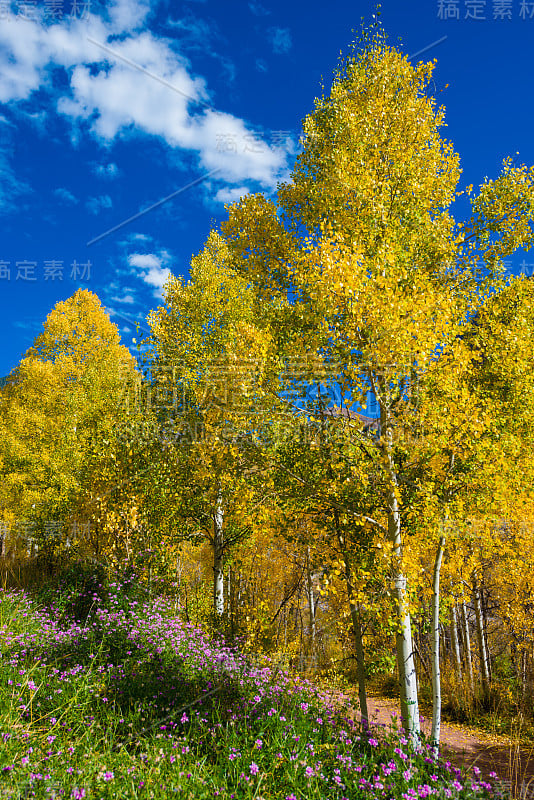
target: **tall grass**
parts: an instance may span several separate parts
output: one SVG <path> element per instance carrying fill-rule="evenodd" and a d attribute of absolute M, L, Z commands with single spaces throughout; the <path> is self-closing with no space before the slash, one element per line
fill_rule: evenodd
<path fill-rule="evenodd" d="M 10 798 L 186 798 L 250 798 L 268 800 L 380 798 L 466 798 L 504 796 L 494 783 L 463 775 L 447 761 L 433 761 L 424 742 L 419 752 L 410 751 L 402 731 L 386 734 L 375 728 L 366 737 L 346 712 L 308 681 L 296 678 L 266 661 L 254 664 L 234 650 L 207 638 L 202 631 L 178 618 L 172 599 L 135 597 L 133 578 L 126 583 L 84 585 L 84 591 L 48 593 L 46 608 L 21 591 L 0 591 L 0 796 Z"/>
<path fill-rule="evenodd" d="M 464 722 L 481 727 L 494 734 L 503 734 L 516 738 L 519 731 L 522 743 L 534 742 L 534 707 L 529 696 L 525 696 L 511 677 L 497 674 L 493 676 L 489 689 L 484 692 L 478 673 L 474 669 L 475 691 L 472 691 L 466 676 L 459 679 L 451 665 L 445 661 L 442 667 L 443 701 L 443 712 L 449 719 L 460 722 Z M 431 688 L 426 682 L 423 688 L 423 696 L 431 698 Z"/>

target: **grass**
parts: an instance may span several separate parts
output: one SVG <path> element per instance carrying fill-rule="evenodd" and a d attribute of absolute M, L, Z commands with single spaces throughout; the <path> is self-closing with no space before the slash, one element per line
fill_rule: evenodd
<path fill-rule="evenodd" d="M 402 732 L 386 734 L 372 728 L 367 738 L 342 706 L 333 705 L 318 688 L 268 663 L 252 664 L 237 652 L 207 638 L 203 632 L 179 619 L 171 599 L 133 599 L 130 582 L 112 585 L 105 593 L 100 585 L 75 597 L 49 593 L 46 608 L 22 592 L 0 591 L 0 797 L 13 798 L 196 798 L 250 798 L 254 800 L 347 800 L 355 798 L 479 798 L 504 797 L 496 784 L 460 774 L 449 762 L 431 759 L 426 744 L 417 752 L 411 751 Z"/>
<path fill-rule="evenodd" d="M 444 668 L 441 674 L 444 679 L 442 714 L 442 722 L 458 723 L 471 729 L 473 734 L 485 735 L 485 740 L 498 745 L 507 744 L 508 760 L 506 767 L 500 767 L 508 785 L 512 787 L 512 796 L 524 798 L 534 796 L 534 780 L 531 776 L 534 759 L 534 721 L 532 717 L 532 707 L 527 699 L 518 700 L 504 680 L 494 680 L 489 694 L 483 695 L 479 688 L 474 698 L 465 680 L 460 683 L 451 669 Z M 370 682 L 370 688 L 383 697 L 399 699 L 399 686 L 397 677 L 393 675 L 381 675 Z M 432 687 L 425 682 L 419 690 L 419 710 L 430 718 L 432 714 Z"/>

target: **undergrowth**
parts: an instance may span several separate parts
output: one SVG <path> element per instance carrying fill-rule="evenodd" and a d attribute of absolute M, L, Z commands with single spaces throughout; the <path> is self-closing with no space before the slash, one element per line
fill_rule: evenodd
<path fill-rule="evenodd" d="M 312 683 L 295 677 L 266 660 L 256 664 L 177 617 L 175 603 L 161 596 L 151 601 L 134 591 L 132 577 L 108 587 L 92 578 L 67 591 L 57 587 L 37 602 L 21 591 L 0 591 L 0 738 L 0 796 L 8 798 L 171 798 L 253 798 L 257 800 L 348 800 L 354 798 L 484 798 L 505 796 L 495 781 L 487 782 L 474 775 L 463 775 L 447 761 L 431 759 L 427 745 L 414 752 L 402 732 L 388 733 L 373 727 L 366 737 L 341 704 L 335 704 Z"/>

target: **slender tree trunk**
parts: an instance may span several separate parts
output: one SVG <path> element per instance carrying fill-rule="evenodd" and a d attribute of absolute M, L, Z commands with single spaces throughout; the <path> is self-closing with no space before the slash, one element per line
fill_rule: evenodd
<path fill-rule="evenodd" d="M 310 623 L 310 638 L 309 647 L 312 666 L 315 671 L 316 668 L 316 635 L 315 602 L 313 590 L 313 584 L 310 566 L 310 548 L 307 546 L 306 561 L 307 585 L 308 604 Z"/>
<path fill-rule="evenodd" d="M 419 646 L 417 640 L 414 636 L 414 650 L 417 656 L 418 656 L 419 662 L 425 673 L 430 682 L 432 681 L 431 671 L 428 666 L 422 654 L 420 644 Z M 422 639 L 421 636 L 418 636 L 419 642 L 422 643 Z"/>
<path fill-rule="evenodd" d="M 526 696 L 527 683 L 527 651 L 525 646 L 521 651 L 521 694 L 522 700 Z"/>
<path fill-rule="evenodd" d="M 411 632 L 411 620 L 407 600 L 407 580 L 401 569 L 396 568 L 394 577 L 395 597 L 397 608 L 397 619 L 400 630 L 396 633 L 397 651 L 397 661 L 399 673 L 401 699 L 401 713 L 405 727 L 414 746 L 419 744 L 420 726 L 414 657 Z"/>
<path fill-rule="evenodd" d="M 298 608 L 298 616 L 300 624 L 300 635 L 299 658 L 299 671 L 300 673 L 304 672 L 305 662 L 305 658 L 303 642 L 303 628 L 304 628 L 302 616 L 302 612 L 300 606 Z"/>
<path fill-rule="evenodd" d="M 183 570 L 180 555 L 178 555 L 176 561 L 176 577 L 177 595 L 175 603 L 175 613 L 176 613 L 178 606 L 182 607 L 182 574 Z"/>
<path fill-rule="evenodd" d="M 355 603 L 355 595 L 352 578 L 351 562 L 346 549 L 344 536 L 342 532 L 337 509 L 334 509 L 334 516 L 336 533 L 342 554 L 345 568 L 345 577 L 347 589 L 352 626 L 352 630 L 356 659 L 360 710 L 362 725 L 365 731 L 368 727 L 368 722 L 369 718 L 368 711 L 366 689 L 365 658 L 363 646 L 363 637 L 360 616 L 359 603 Z"/>
<path fill-rule="evenodd" d="M 454 601 L 451 610 L 451 637 L 453 653 L 457 676 L 459 683 L 461 680 L 462 676 L 460 651 L 458 633 L 458 622 L 456 604 Z"/>
<path fill-rule="evenodd" d="M 518 682 L 520 678 L 519 669 L 517 658 L 517 646 L 513 640 L 510 644 L 510 661 L 513 668 L 516 674 Z"/>
<path fill-rule="evenodd" d="M 232 572 L 231 567 L 229 564 L 228 569 L 226 588 L 226 603 L 227 615 L 229 626 L 230 636 L 234 635 L 233 634 L 232 609 L 232 591 L 233 587 Z"/>
<path fill-rule="evenodd" d="M 472 660 L 470 639 L 469 624 L 467 615 L 467 611 L 462 589 L 461 611 L 464 646 L 464 652 L 466 667 L 468 672 L 472 696 L 474 696 L 474 681 Z"/>
<path fill-rule="evenodd" d="M 440 623 L 439 629 L 439 633 L 441 641 L 442 647 L 441 654 L 441 658 L 445 664 L 447 660 L 447 649 L 448 651 L 447 642 L 447 632 L 444 627 Z M 432 630 L 430 633 L 430 650 L 432 650 L 433 639 Z M 432 602 L 430 602 L 430 615 L 432 618 Z"/>
<path fill-rule="evenodd" d="M 488 679 L 490 684 L 492 681 L 492 655 L 489 647 L 487 629 L 488 631 L 488 619 L 487 596 L 483 583 L 480 587 L 480 595 L 482 615 L 483 628 L 484 640 L 486 648 Z"/>
<path fill-rule="evenodd" d="M 356 656 L 359 697 L 361 719 L 363 728 L 367 730 L 369 718 L 367 702 L 366 687 L 365 661 L 363 645 L 363 637 L 360 616 L 360 603 L 349 602 Z M 352 590 L 352 586 L 350 586 L 348 590 Z"/>
<path fill-rule="evenodd" d="M 487 651 L 484 633 L 484 628 L 482 611 L 480 594 L 480 590 L 477 579 L 476 572 L 473 572 L 473 593 L 475 613 L 477 640 L 479 650 L 481 674 L 482 686 L 484 693 L 488 693 L 490 683 L 488 666 Z"/>
<path fill-rule="evenodd" d="M 224 612 L 224 551 L 223 528 L 223 512 L 222 499 L 219 493 L 217 500 L 217 504 L 214 516 L 213 543 L 213 554 L 214 560 L 213 564 L 214 576 L 213 590 L 214 604 L 214 612 L 217 618 L 221 618 Z"/>
<path fill-rule="evenodd" d="M 128 519 L 126 519 L 126 539 L 125 539 L 127 558 L 127 562 L 129 565 L 131 556 L 130 539 L 130 527 L 128 521 Z"/>
<path fill-rule="evenodd" d="M 416 673 L 411 628 L 411 620 L 407 596 L 407 580 L 402 568 L 402 546 L 401 517 L 397 499 L 398 483 L 392 456 L 392 428 L 388 423 L 386 411 L 381 407 L 381 430 L 386 467 L 389 480 L 388 495 L 388 534 L 393 546 L 393 559 L 392 564 L 398 628 L 396 636 L 397 663 L 399 672 L 401 716 L 412 746 L 417 747 L 420 742 L 420 722 L 418 704 Z"/>
<path fill-rule="evenodd" d="M 432 678 L 433 700 L 433 711 L 431 735 L 431 744 L 434 757 L 437 757 L 439 748 L 441 716 L 441 691 L 440 672 L 439 645 L 440 625 L 439 621 L 440 599 L 440 572 L 445 543 L 445 538 L 442 534 L 440 538 L 436 555 L 433 574 L 432 605 Z"/>
<path fill-rule="evenodd" d="M 187 582 L 185 585 L 185 614 L 186 620 L 188 623 L 190 622 L 189 611 L 188 599 L 188 595 Z"/>
<path fill-rule="evenodd" d="M 239 629 L 239 625 L 241 605 L 242 591 L 242 574 L 238 572 L 237 581 L 237 592 L 236 589 L 236 581 L 234 577 L 234 623 L 236 631 L 240 630 Z"/>

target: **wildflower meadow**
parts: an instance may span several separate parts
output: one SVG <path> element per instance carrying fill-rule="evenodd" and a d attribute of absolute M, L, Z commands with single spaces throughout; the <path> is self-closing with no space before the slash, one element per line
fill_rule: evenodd
<path fill-rule="evenodd" d="M 464 775 L 447 761 L 433 759 L 426 743 L 414 752 L 401 730 L 387 735 L 380 727 L 364 731 L 343 706 L 330 700 L 325 692 L 305 679 L 293 676 L 265 659 L 259 663 L 212 639 L 182 618 L 175 600 L 164 596 L 150 598 L 132 594 L 133 577 L 88 597 L 49 594 L 47 606 L 23 592 L 4 589 L 0 594 L 0 739 L 0 798 L 168 798 L 248 798 L 278 800 L 377 798 L 487 798 L 504 796 L 497 783 L 484 782 L 475 775 Z"/>

